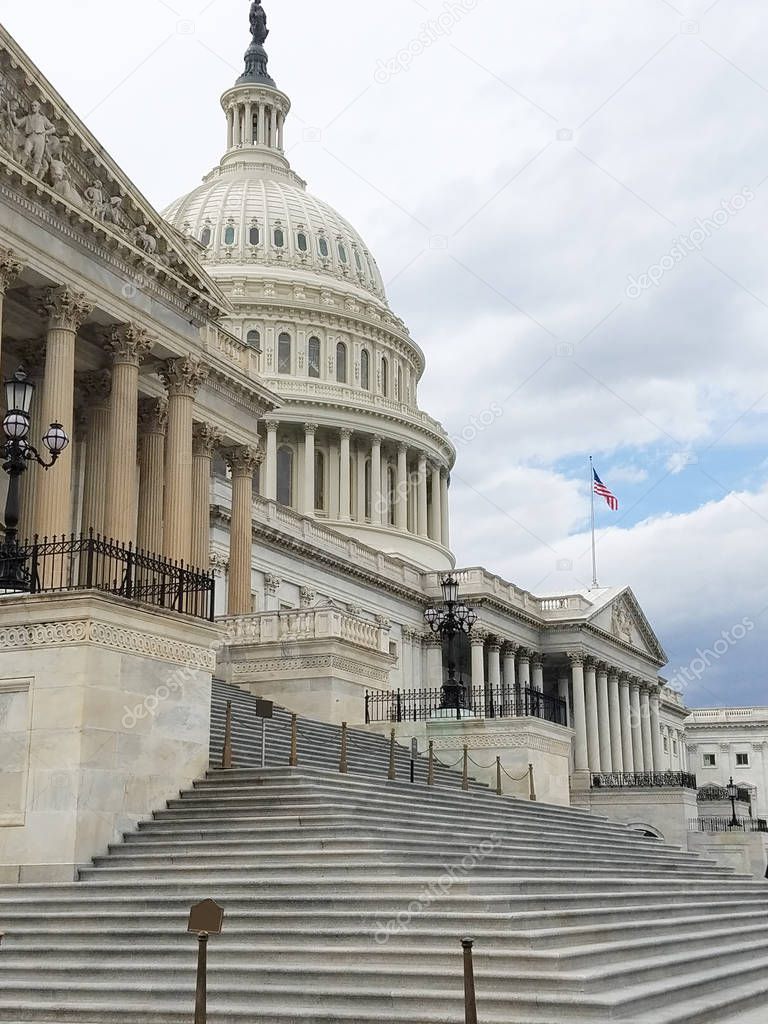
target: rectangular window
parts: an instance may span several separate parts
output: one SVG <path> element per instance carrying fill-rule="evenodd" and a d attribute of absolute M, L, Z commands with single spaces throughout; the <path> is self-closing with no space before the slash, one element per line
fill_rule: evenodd
<path fill-rule="evenodd" d="M 664 737 L 663 742 L 664 752 L 669 752 L 669 741 L 667 737 Z"/>
<path fill-rule="evenodd" d="M 673 753 L 676 757 L 678 753 L 678 743 L 676 739 L 673 739 Z"/>
<path fill-rule="evenodd" d="M 703 756 L 703 767 L 716 767 L 716 755 L 712 753 L 705 753 Z"/>
<path fill-rule="evenodd" d="M 749 755 L 746 753 L 736 753 L 736 763 L 737 767 L 749 767 Z"/>

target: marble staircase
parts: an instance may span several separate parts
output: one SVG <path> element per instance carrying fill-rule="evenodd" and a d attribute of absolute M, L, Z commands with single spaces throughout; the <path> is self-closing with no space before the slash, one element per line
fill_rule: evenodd
<path fill-rule="evenodd" d="M 184 932 L 190 904 L 209 895 L 226 907 L 224 933 L 209 942 L 209 1021 L 214 1024 L 462 1024 L 463 1015 L 461 936 L 474 937 L 479 1016 L 481 1024 L 552 1024 L 623 1021 L 633 1024 L 705 1024 L 756 1020 L 768 1000 L 768 885 L 740 876 L 588 813 L 496 796 L 478 785 L 463 793 L 457 772 L 443 771 L 437 787 L 409 782 L 409 753 L 400 753 L 398 781 L 387 781 L 387 739 L 357 732 L 350 736 L 351 775 L 338 775 L 338 729 L 302 722 L 298 768 L 286 768 L 289 718 L 281 711 L 267 729 L 267 767 L 261 768 L 260 723 L 248 719 L 248 695 L 216 685 L 211 763 L 219 764 L 225 700 L 235 701 L 235 771 L 214 769 L 82 870 L 77 884 L 0 886 L 0 930 L 7 932 L 0 954 L 0 1021 L 54 1024 L 187 1024 L 193 1013 L 196 941 Z"/>

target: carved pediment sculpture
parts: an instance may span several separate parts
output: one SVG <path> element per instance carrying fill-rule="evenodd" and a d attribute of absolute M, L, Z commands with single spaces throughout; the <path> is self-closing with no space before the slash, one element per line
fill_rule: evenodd
<path fill-rule="evenodd" d="M 612 633 L 619 639 L 627 643 L 631 644 L 633 639 L 632 628 L 632 618 L 626 605 L 622 599 L 614 605 L 612 612 Z"/>

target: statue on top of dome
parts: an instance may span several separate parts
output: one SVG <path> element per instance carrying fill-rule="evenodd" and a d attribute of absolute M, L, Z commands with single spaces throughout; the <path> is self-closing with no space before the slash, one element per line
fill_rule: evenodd
<path fill-rule="evenodd" d="M 250 11 L 250 24 L 253 41 L 262 46 L 270 32 L 267 26 L 267 16 L 260 0 L 253 0 Z"/>

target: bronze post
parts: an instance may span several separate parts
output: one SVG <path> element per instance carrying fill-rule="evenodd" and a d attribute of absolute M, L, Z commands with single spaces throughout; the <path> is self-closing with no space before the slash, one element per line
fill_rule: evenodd
<path fill-rule="evenodd" d="M 198 936 L 198 957 L 195 1013 L 194 1024 L 206 1024 L 207 1016 L 207 945 L 209 937 L 208 932 L 200 932 Z"/>
<path fill-rule="evenodd" d="M 347 745 L 348 741 L 347 736 L 347 723 L 343 721 L 341 729 L 341 742 L 340 765 L 339 769 L 340 773 L 345 774 L 348 772 L 348 762 Z"/>
<path fill-rule="evenodd" d="M 469 939 L 462 939 L 462 945 L 464 952 L 464 977 L 465 999 L 465 1024 L 477 1024 L 476 994 L 475 989 L 473 963 L 473 940 Z"/>
<path fill-rule="evenodd" d="M 391 782 L 396 780 L 396 762 L 395 758 L 396 744 L 396 731 L 394 728 L 391 730 L 390 745 L 389 769 L 388 778 Z"/>
<path fill-rule="evenodd" d="M 427 786 L 433 786 L 435 781 L 434 750 L 434 741 L 429 741 L 429 756 L 428 771 Z"/>
<path fill-rule="evenodd" d="M 467 791 L 469 790 L 469 762 L 468 747 L 465 743 L 463 750 L 463 767 L 462 790 Z"/>
<path fill-rule="evenodd" d="M 297 748 L 298 734 L 298 718 L 296 714 L 293 713 L 291 723 L 291 735 L 290 756 L 289 767 L 298 767 L 298 752 Z"/>
<path fill-rule="evenodd" d="M 225 732 L 222 759 L 222 769 L 231 769 L 233 765 L 232 740 L 232 702 L 228 699 L 226 707 Z"/>
<path fill-rule="evenodd" d="M 529 764 L 529 797 L 531 801 L 537 801 L 537 797 L 535 787 L 534 768 L 533 764 Z"/>
<path fill-rule="evenodd" d="M 501 758 L 497 756 L 497 796 L 503 796 L 502 777 L 502 771 Z"/>

